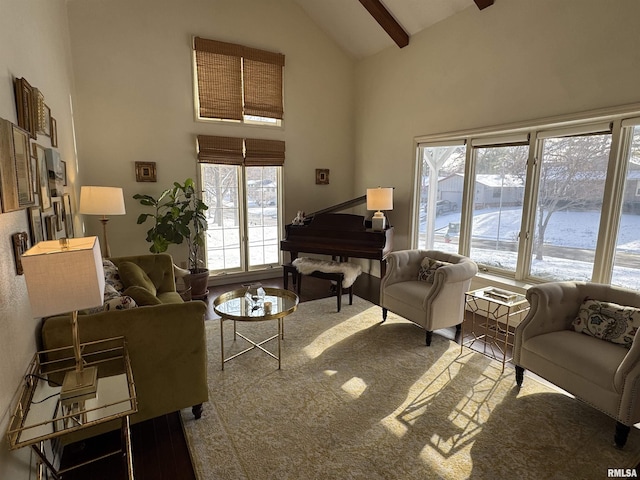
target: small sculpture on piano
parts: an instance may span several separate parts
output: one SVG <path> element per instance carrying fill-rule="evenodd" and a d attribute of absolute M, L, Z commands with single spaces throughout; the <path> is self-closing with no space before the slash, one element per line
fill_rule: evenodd
<path fill-rule="evenodd" d="M 296 216 L 293 220 L 291 224 L 294 225 L 304 225 L 305 214 L 304 211 L 300 211 L 302 210 L 298 211 Z"/>

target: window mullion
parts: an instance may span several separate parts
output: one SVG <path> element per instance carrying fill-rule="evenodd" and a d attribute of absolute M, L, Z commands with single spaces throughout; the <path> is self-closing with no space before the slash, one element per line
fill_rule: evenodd
<path fill-rule="evenodd" d="M 531 263 L 536 214 L 537 196 L 539 182 L 540 168 L 540 160 L 542 145 L 542 140 L 538 140 L 535 132 L 533 132 L 530 139 L 530 145 L 527 163 L 526 178 L 521 225 L 515 276 L 515 280 L 523 280 L 529 275 Z"/>
<path fill-rule="evenodd" d="M 600 221 L 593 272 L 592 281 L 600 283 L 610 283 L 622 210 L 622 203 L 625 186 L 632 133 L 633 129 L 629 128 L 622 129 L 620 120 L 615 120 L 613 128 L 611 146 Z"/>

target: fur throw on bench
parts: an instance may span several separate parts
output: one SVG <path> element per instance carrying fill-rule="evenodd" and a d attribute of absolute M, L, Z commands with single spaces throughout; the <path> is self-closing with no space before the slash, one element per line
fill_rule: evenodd
<path fill-rule="evenodd" d="M 292 263 L 301 274 L 308 275 L 316 271 L 327 273 L 344 273 L 344 278 L 342 284 L 343 288 L 350 288 L 361 273 L 361 266 L 353 263 L 347 262 L 328 261 L 305 257 L 301 257 L 294 260 Z"/>

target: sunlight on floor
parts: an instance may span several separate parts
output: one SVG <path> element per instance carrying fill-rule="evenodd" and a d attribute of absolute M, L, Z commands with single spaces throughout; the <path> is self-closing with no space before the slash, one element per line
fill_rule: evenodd
<path fill-rule="evenodd" d="M 356 399 L 362 395 L 365 391 L 367 389 L 367 385 L 362 379 L 357 377 L 353 377 L 341 386 L 342 390 L 349 394 L 352 398 Z"/>
<path fill-rule="evenodd" d="M 351 336 L 355 332 L 350 329 L 345 329 L 343 324 L 346 322 L 350 322 L 357 323 L 357 317 L 361 315 L 367 315 L 368 310 L 365 310 L 357 315 L 346 318 L 341 322 L 323 332 L 308 345 L 303 348 L 303 352 L 311 359 L 317 358 L 324 353 L 326 349 L 334 346 L 345 339 Z"/>

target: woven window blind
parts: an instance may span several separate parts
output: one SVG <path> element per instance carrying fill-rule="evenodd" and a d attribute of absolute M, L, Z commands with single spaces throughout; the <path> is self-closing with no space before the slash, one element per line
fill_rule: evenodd
<path fill-rule="evenodd" d="M 284 164 L 285 156 L 285 142 L 276 140 L 253 139 L 247 138 L 245 141 L 245 166 L 280 166 Z"/>
<path fill-rule="evenodd" d="M 198 153 L 198 163 L 209 163 L 233 165 L 258 166 L 283 166 L 285 158 L 285 142 L 276 140 L 252 139 L 247 138 L 201 135 L 197 135 Z"/>
<path fill-rule="evenodd" d="M 198 149 L 198 161 L 201 163 L 211 163 L 233 165 L 242 165 L 243 161 L 243 138 L 217 136 L 197 135 Z"/>
<path fill-rule="evenodd" d="M 243 114 L 281 119 L 283 118 L 283 101 L 282 96 L 284 55 L 234 44 L 194 37 L 194 45 L 196 64 L 200 117 L 242 120 Z"/>

